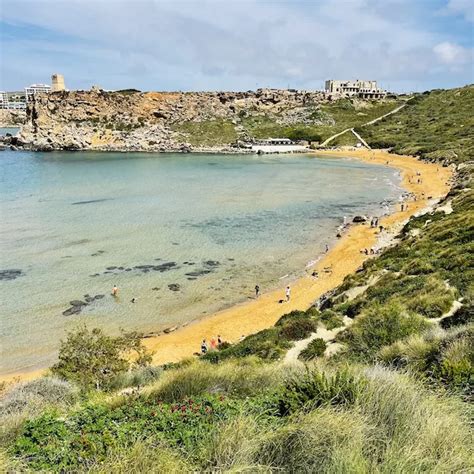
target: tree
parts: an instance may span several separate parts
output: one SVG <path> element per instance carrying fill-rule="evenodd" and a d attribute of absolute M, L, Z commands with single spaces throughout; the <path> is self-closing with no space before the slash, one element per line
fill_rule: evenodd
<path fill-rule="evenodd" d="M 152 354 L 142 345 L 141 334 L 134 332 L 126 333 L 122 331 L 122 335 L 115 337 L 106 335 L 101 329 L 97 328 L 90 330 L 85 326 L 68 333 L 66 340 L 61 341 L 59 352 L 59 360 L 52 368 L 52 372 L 62 378 L 76 382 L 85 389 L 95 388 L 99 390 L 107 389 L 109 383 L 116 375 L 127 371 L 136 366 L 143 367 L 148 365 L 152 359 Z"/>

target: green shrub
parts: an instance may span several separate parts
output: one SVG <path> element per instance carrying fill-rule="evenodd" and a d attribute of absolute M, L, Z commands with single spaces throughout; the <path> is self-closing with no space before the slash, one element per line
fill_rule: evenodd
<path fill-rule="evenodd" d="M 51 369 L 54 374 L 64 379 L 74 381 L 85 389 L 107 389 L 112 380 L 119 374 L 126 372 L 132 367 L 143 367 L 149 364 L 152 356 L 143 345 L 140 333 L 123 333 L 118 337 L 106 336 L 101 329 L 95 328 L 89 331 L 85 326 L 69 333 L 66 340 L 61 342 L 58 356 L 59 360 Z"/>
<path fill-rule="evenodd" d="M 364 359 L 373 359 L 378 351 L 384 346 L 389 345 L 398 340 L 403 339 L 413 334 L 420 333 L 430 327 L 430 323 L 420 316 L 406 312 L 402 305 L 395 303 L 388 305 L 373 305 L 357 318 L 353 324 L 345 331 L 341 335 L 339 339 L 347 343 L 350 354 L 356 357 Z"/>
<path fill-rule="evenodd" d="M 332 310 L 326 310 L 321 313 L 321 320 L 328 330 L 331 330 L 340 327 L 344 325 L 344 321 L 342 316 L 334 311 Z"/>
<path fill-rule="evenodd" d="M 286 416 L 304 408 L 306 410 L 314 409 L 322 405 L 345 405 L 354 403 L 361 389 L 363 389 L 364 383 L 363 379 L 355 376 L 347 370 L 338 370 L 334 375 L 328 375 L 324 372 L 308 370 L 304 375 L 293 378 L 287 382 L 278 400 L 278 408 L 280 416 Z"/>
<path fill-rule="evenodd" d="M 327 346 L 325 341 L 320 338 L 316 338 L 308 344 L 308 346 L 300 352 L 299 359 L 306 361 L 308 361 L 323 355 L 325 351 Z"/>
<path fill-rule="evenodd" d="M 445 329 L 462 325 L 468 324 L 474 322 L 474 306 L 471 301 L 457 310 L 452 316 L 445 318 L 440 321 L 440 325 Z"/>
<path fill-rule="evenodd" d="M 314 321 L 307 319 L 303 319 L 297 320 L 290 321 L 282 326 L 280 330 L 280 336 L 289 341 L 294 341 L 304 339 L 310 336 L 312 332 L 316 330 L 316 325 Z"/>
<path fill-rule="evenodd" d="M 270 365 L 263 365 L 252 359 L 246 359 L 226 362 L 218 365 L 212 365 L 208 363 L 199 361 L 185 367 L 164 373 L 163 377 L 154 385 L 148 388 L 146 392 L 151 399 L 169 402 L 175 402 L 186 398 L 200 396 L 206 394 L 220 394 L 231 395 L 235 397 L 243 397 L 260 394 L 273 388 L 280 380 L 280 369 Z"/>
<path fill-rule="evenodd" d="M 306 312 L 298 310 L 295 310 L 280 317 L 276 323 L 275 322 L 275 326 L 282 326 L 287 323 L 302 319 L 307 318 L 307 316 Z"/>
<path fill-rule="evenodd" d="M 109 390 L 119 390 L 130 387 L 139 387 L 150 384 L 158 379 L 162 374 L 164 370 L 160 367 L 156 367 L 148 366 L 146 367 L 139 367 L 127 372 L 122 372 L 118 374 L 109 382 L 108 387 Z"/>

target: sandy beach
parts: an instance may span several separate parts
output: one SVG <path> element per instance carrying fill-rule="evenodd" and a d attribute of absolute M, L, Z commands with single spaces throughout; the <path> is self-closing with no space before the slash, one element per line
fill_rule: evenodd
<path fill-rule="evenodd" d="M 284 314 L 294 310 L 305 310 L 323 294 L 339 285 L 347 275 L 357 270 L 366 259 L 374 257 L 361 253 L 361 249 L 385 246 L 401 228 L 409 217 L 429 207 L 434 201 L 446 195 L 449 190 L 449 182 L 452 175 L 452 168 L 444 168 L 438 165 L 419 161 L 415 157 L 394 155 L 381 150 L 340 150 L 316 151 L 315 155 L 342 157 L 351 157 L 371 163 L 391 166 L 400 171 L 402 178 L 402 187 L 412 196 L 406 202 L 409 208 L 402 212 L 399 206 L 389 215 L 380 219 L 379 225 L 383 225 L 385 229 L 382 235 L 368 224 L 351 224 L 334 246 L 313 267 L 307 268 L 307 275 L 291 283 L 291 301 L 283 303 L 278 302 L 286 297 L 284 288 L 263 294 L 259 297 L 195 321 L 170 333 L 146 338 L 144 342 L 147 347 L 155 352 L 153 363 L 158 364 L 178 361 L 188 357 L 199 351 L 201 341 L 219 335 L 226 341 L 237 342 L 242 335 L 246 336 L 271 326 Z M 44 373 L 44 369 L 32 372 L 13 374 L 3 378 L 4 381 L 32 379 Z M 310 275 L 315 270 L 320 276 L 316 279 Z"/>

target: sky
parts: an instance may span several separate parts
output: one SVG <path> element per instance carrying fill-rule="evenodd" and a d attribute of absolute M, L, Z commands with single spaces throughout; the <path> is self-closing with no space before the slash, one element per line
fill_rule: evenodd
<path fill-rule="evenodd" d="M 0 90 L 20 90 L 31 83 L 50 83 L 51 73 L 63 73 L 68 89 L 88 89 L 95 84 L 105 89 L 174 90 L 247 90 L 262 87 L 310 89 L 323 89 L 325 79 L 377 79 L 382 87 L 395 92 L 404 92 L 461 86 L 474 82 L 473 50 L 474 0 L 7 0 L 0 0 Z"/>

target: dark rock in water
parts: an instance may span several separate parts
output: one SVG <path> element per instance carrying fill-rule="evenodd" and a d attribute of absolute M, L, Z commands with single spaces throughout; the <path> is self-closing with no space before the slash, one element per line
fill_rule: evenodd
<path fill-rule="evenodd" d="M 172 245 L 176 245 L 175 246 L 180 244 L 176 242 L 172 242 Z"/>
<path fill-rule="evenodd" d="M 130 268 L 126 268 L 125 271 L 128 272 L 133 270 Z"/>
<path fill-rule="evenodd" d="M 229 258 L 226 260 L 231 261 L 235 261 L 235 259 L 233 258 Z"/>
<path fill-rule="evenodd" d="M 95 295 L 94 298 L 96 300 L 98 300 L 103 298 L 106 296 L 103 294 L 97 294 L 99 295 Z"/>
<path fill-rule="evenodd" d="M 115 266 L 110 266 L 105 268 L 108 270 L 114 270 L 118 268 Z"/>
<path fill-rule="evenodd" d="M 184 264 L 191 266 L 195 265 L 195 262 L 184 262 Z"/>
<path fill-rule="evenodd" d="M 197 280 L 197 278 L 195 277 L 188 277 L 187 280 Z"/>
<path fill-rule="evenodd" d="M 85 298 L 87 298 L 91 296 L 89 294 L 85 294 L 84 297 Z"/>
<path fill-rule="evenodd" d="M 90 275 L 90 277 L 96 277 L 101 275 L 98 273 Z"/>
<path fill-rule="evenodd" d="M 94 302 L 94 298 L 89 296 L 85 298 L 85 302 L 88 303 L 92 302 L 93 300 Z"/>
<path fill-rule="evenodd" d="M 121 267 L 117 267 L 118 270 L 124 270 L 124 267 L 120 266 Z"/>
<path fill-rule="evenodd" d="M 181 288 L 179 284 L 175 283 L 171 284 L 168 285 L 169 290 L 173 291 L 177 292 L 175 291 L 180 291 Z"/>
<path fill-rule="evenodd" d="M 173 327 L 167 328 L 162 331 L 166 334 L 167 334 L 172 332 L 176 330 L 177 330 L 177 326 L 175 326 Z"/>
<path fill-rule="evenodd" d="M 97 253 L 102 254 L 106 252 L 103 250 L 98 250 Z"/>
<path fill-rule="evenodd" d="M 152 291 L 158 291 L 161 289 L 158 287 L 154 287 L 153 286 Z"/>
<path fill-rule="evenodd" d="M 353 220 L 354 223 L 363 223 L 367 221 L 367 217 L 365 216 L 358 215 L 354 217 Z"/>
<path fill-rule="evenodd" d="M 191 272 L 185 273 L 186 276 L 192 277 L 196 277 L 211 273 L 213 272 L 210 270 L 204 269 L 200 269 L 202 270 L 198 270 Z"/>
<path fill-rule="evenodd" d="M 81 313 L 82 307 L 83 306 L 73 306 L 69 308 L 61 313 L 65 316 L 68 316 Z"/>
<path fill-rule="evenodd" d="M 86 306 L 87 304 L 86 302 L 79 300 L 72 300 L 74 301 L 70 301 L 70 305 L 76 307 Z"/>
<path fill-rule="evenodd" d="M 204 265 L 212 267 L 215 267 L 220 265 L 220 262 L 218 261 L 209 260 L 204 262 Z"/>
<path fill-rule="evenodd" d="M 177 266 L 176 262 L 166 262 L 161 264 L 155 265 L 139 265 L 134 267 L 134 268 L 139 270 L 143 272 L 143 273 L 147 273 L 150 271 L 164 272 L 172 269 L 177 268 Z"/>
<path fill-rule="evenodd" d="M 15 269 L 8 269 L 4 270 L 0 270 L 0 280 L 14 280 L 19 277 L 24 275 L 25 274 L 21 271 L 23 270 Z"/>

